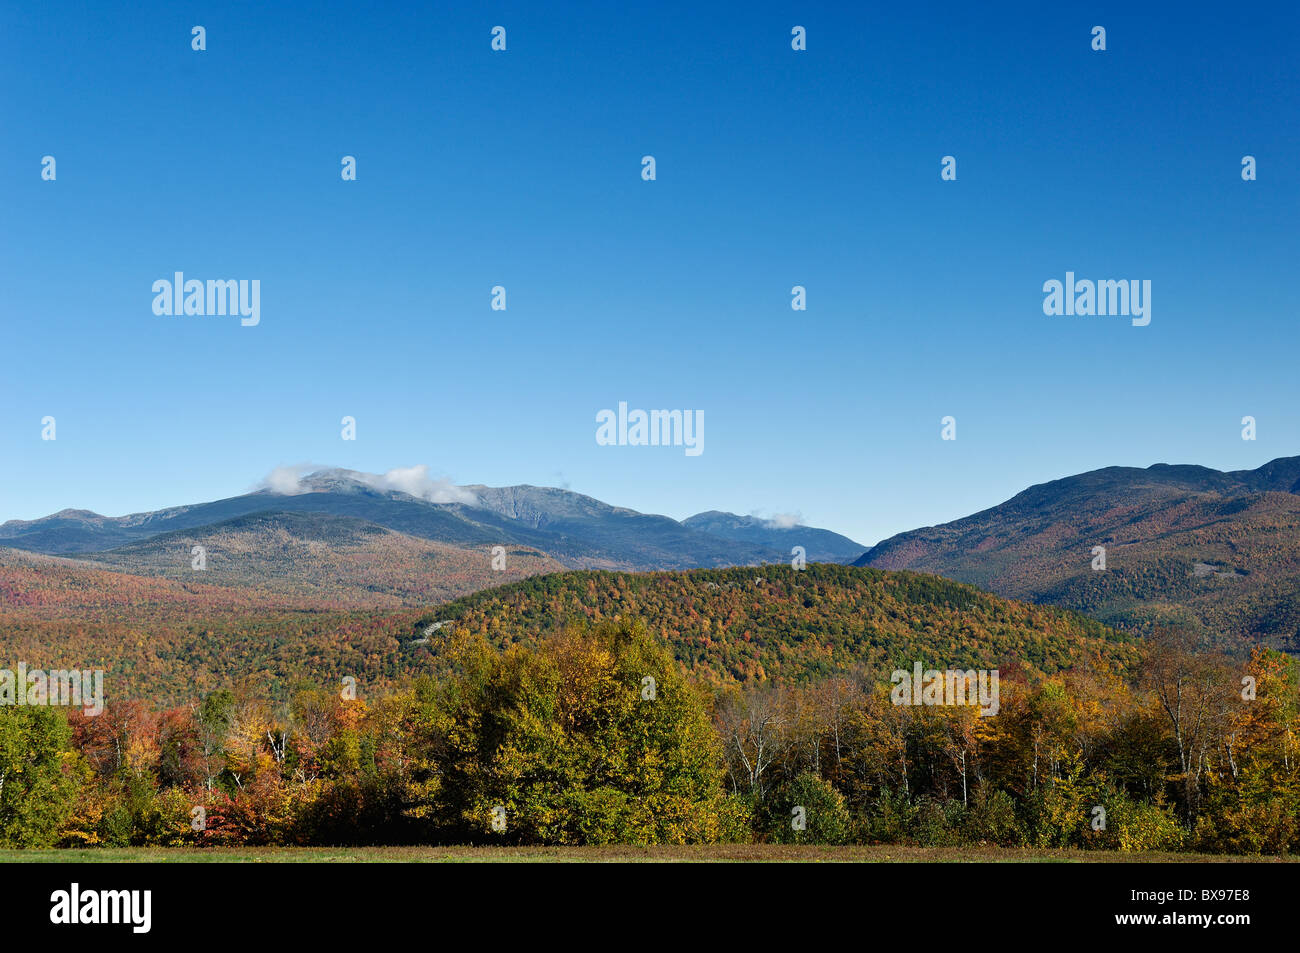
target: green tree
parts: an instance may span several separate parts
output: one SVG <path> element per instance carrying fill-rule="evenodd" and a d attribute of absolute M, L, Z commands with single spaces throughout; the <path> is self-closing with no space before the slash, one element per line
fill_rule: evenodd
<path fill-rule="evenodd" d="M 481 646 L 466 655 L 463 675 L 450 684 L 442 702 L 449 716 L 435 745 L 442 767 L 445 816 L 458 837 L 470 840 L 570 844 L 694 842 L 721 839 L 728 826 L 718 742 L 701 699 L 666 649 L 655 642 L 641 625 L 617 621 L 590 629 L 573 628 L 544 642 L 537 651 L 516 644 L 501 655 Z"/>
<path fill-rule="evenodd" d="M 767 800 L 766 826 L 769 837 L 779 843 L 843 844 L 848 840 L 851 820 L 844 798 L 830 783 L 811 773 L 803 773 L 784 785 Z"/>
<path fill-rule="evenodd" d="M 43 847 L 55 843 L 74 806 L 77 789 L 75 774 L 77 757 L 71 747 L 71 732 L 63 712 L 57 709 L 24 706 L 0 708 L 0 845 L 7 847 Z"/>

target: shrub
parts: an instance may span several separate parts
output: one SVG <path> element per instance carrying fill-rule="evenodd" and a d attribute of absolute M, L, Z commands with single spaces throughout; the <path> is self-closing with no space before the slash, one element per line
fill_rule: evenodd
<path fill-rule="evenodd" d="M 967 841 L 989 843 L 1005 847 L 1018 846 L 1024 844 L 1024 832 L 1016 815 L 1015 802 L 1009 793 L 982 782 L 976 788 L 965 816 L 964 834 Z"/>
<path fill-rule="evenodd" d="M 848 840 L 851 822 L 844 798 L 830 783 L 811 773 L 803 773 L 781 786 L 768 797 L 765 825 L 767 837 L 777 843 L 843 844 Z M 794 828 L 795 813 L 802 808 L 803 831 Z"/>

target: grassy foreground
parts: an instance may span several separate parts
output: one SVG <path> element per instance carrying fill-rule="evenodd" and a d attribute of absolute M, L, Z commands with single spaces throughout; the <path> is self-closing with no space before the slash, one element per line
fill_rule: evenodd
<path fill-rule="evenodd" d="M 1297 857 L 1221 855 L 1155 852 L 1137 854 L 1103 851 L 1053 850 L 987 847 L 963 848 L 930 848 L 887 846 L 823 846 L 740 844 L 730 845 L 637 847 L 627 846 L 583 847 L 451 847 L 245 848 L 135 848 L 0 850 L 0 863 L 105 862 L 237 863 L 516 862 L 859 862 L 882 863 L 1044 862 L 1051 863 L 1133 863 L 1156 862 L 1195 863 L 1217 862 L 1254 863 L 1296 862 Z"/>

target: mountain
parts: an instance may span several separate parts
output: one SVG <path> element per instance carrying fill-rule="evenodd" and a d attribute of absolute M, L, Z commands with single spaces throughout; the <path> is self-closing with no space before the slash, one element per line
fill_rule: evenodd
<path fill-rule="evenodd" d="M 240 589 L 256 589 L 261 594 L 310 599 L 324 608 L 422 606 L 439 603 L 482 588 L 539 573 L 561 571 L 566 567 L 535 549 L 516 546 L 506 547 L 496 569 L 491 547 L 459 548 L 403 534 L 363 520 L 317 513 L 261 512 L 189 530 L 170 531 L 109 551 L 84 555 L 81 560 L 123 572 Z M 192 550 L 202 546 L 204 569 L 194 569 Z"/>
<path fill-rule="evenodd" d="M 1155 625 L 1182 625 L 1224 644 L 1262 641 L 1287 651 L 1300 650 L 1300 457 L 1280 458 L 1254 470 L 1224 472 L 1197 466 L 1110 467 L 1030 487 L 1006 502 L 951 523 L 909 531 L 885 540 L 862 555 L 854 565 L 931 572 L 1009 597 L 1059 605 L 1085 612 L 1107 623 L 1143 630 Z M 1094 547 L 1105 547 L 1106 570 L 1092 569 Z"/>
<path fill-rule="evenodd" d="M 535 577 L 461 597 L 420 618 L 405 649 L 414 663 L 427 659 L 431 665 L 458 639 L 480 637 L 500 646 L 533 641 L 576 621 L 628 618 L 643 619 L 651 631 L 666 640 L 682 663 L 704 679 L 718 684 L 752 678 L 807 679 L 865 667 L 886 681 L 893 669 L 921 661 L 926 667 L 999 669 L 1003 672 L 1051 673 L 1086 661 L 1122 668 L 1134 660 L 1134 642 L 1093 620 L 1069 611 L 1009 601 L 939 577 L 905 572 L 889 572 L 822 563 L 800 571 L 784 566 L 641 574 L 574 572 Z"/>
<path fill-rule="evenodd" d="M 755 544 L 783 552 L 788 563 L 793 547 L 803 546 L 807 561 L 851 563 L 861 555 L 865 547 L 844 536 L 828 530 L 796 525 L 783 525 L 771 520 L 716 511 L 708 511 L 690 517 L 683 521 L 683 525 L 717 537 Z"/>
<path fill-rule="evenodd" d="M 782 553 L 760 544 L 714 536 L 664 516 L 643 514 L 626 508 L 612 506 L 587 496 L 562 489 L 519 486 L 496 488 L 474 485 L 463 488 L 475 494 L 479 504 L 475 512 L 490 512 L 505 526 L 535 534 L 535 545 L 575 568 L 609 568 L 635 570 L 674 569 L 760 564 L 784 559 Z"/>
<path fill-rule="evenodd" d="M 1134 643 L 1094 621 L 1063 610 L 1011 602 L 937 577 L 816 563 L 801 572 L 782 566 L 642 574 L 571 570 L 529 577 L 430 608 L 364 609 L 330 607 L 318 591 L 276 592 L 274 585 L 244 588 L 201 581 L 216 576 L 216 569 L 174 577 L 122 573 L 92 561 L 0 549 L 0 620 L 9 666 L 22 659 L 31 668 L 104 668 L 106 698 L 150 698 L 155 704 L 178 704 L 219 687 L 248 683 L 281 697 L 301 680 L 325 686 L 352 675 L 363 694 L 412 673 L 445 671 L 452 641 L 481 634 L 498 645 L 534 640 L 576 619 L 642 617 L 685 665 L 713 683 L 779 674 L 800 680 L 860 666 L 879 670 L 913 663 L 1049 673 L 1079 662 L 1123 669 L 1134 659 Z M 237 524 L 226 531 L 232 540 L 243 533 Z M 310 531 L 299 528 L 291 538 L 306 539 Z M 362 537 L 373 531 L 352 526 Z"/>
<path fill-rule="evenodd" d="M 111 518 L 82 510 L 66 510 L 35 521 L 13 520 L 0 525 L 0 546 L 49 554 L 70 555 L 115 550 L 162 534 L 191 531 L 257 513 L 304 513 L 356 519 L 412 537 L 460 548 L 481 548 L 499 545 L 525 547 L 543 553 L 570 568 L 667 569 L 760 564 L 788 559 L 787 554 L 760 544 L 710 535 L 665 516 L 647 515 L 565 490 L 524 486 L 493 488 L 480 486 L 459 488 L 467 502 L 436 502 L 400 490 L 377 487 L 363 475 L 344 470 L 326 470 L 304 478 L 291 494 L 264 489 L 227 499 Z"/>
<path fill-rule="evenodd" d="M 264 589 L 205 584 L 203 571 L 181 579 L 123 573 L 89 561 L 0 548 L 0 622 L 5 658 L 0 667 L 11 668 L 21 659 L 32 669 L 104 669 L 106 698 L 147 698 L 159 704 L 181 703 L 199 693 L 245 681 L 260 685 L 302 678 L 324 679 L 342 673 L 369 681 L 381 681 L 397 674 L 396 647 L 425 609 L 336 609 L 322 603 L 317 594 L 289 595 Z"/>

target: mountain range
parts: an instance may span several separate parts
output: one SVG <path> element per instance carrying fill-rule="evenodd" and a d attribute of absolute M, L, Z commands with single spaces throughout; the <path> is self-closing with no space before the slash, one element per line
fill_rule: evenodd
<path fill-rule="evenodd" d="M 529 486 L 460 486 L 447 502 L 380 485 L 370 475 L 339 469 L 318 471 L 295 482 L 289 492 L 264 488 L 226 499 L 116 517 L 71 508 L 34 521 L 11 520 L 0 526 L 0 547 L 75 559 L 104 569 L 215 585 L 254 587 L 290 595 L 316 595 L 330 605 L 425 605 L 524 575 L 568 569 L 666 570 L 789 562 L 792 546 L 803 545 L 810 561 L 852 562 L 866 547 L 831 531 L 712 512 L 681 521 L 610 505 L 568 490 Z M 195 546 L 203 549 L 203 576 L 192 569 Z"/>
<path fill-rule="evenodd" d="M 1042 671 L 1064 664 L 1071 644 L 1101 646 L 1157 626 L 1180 626 L 1233 651 L 1260 642 L 1291 652 L 1300 651 L 1300 456 L 1228 473 L 1196 466 L 1110 467 L 1030 487 L 1003 503 L 951 523 L 904 532 L 868 549 L 832 531 L 712 511 L 678 522 L 556 488 L 468 486 L 443 499 L 381 485 L 365 474 L 330 469 L 305 477 L 287 491 L 265 488 L 223 500 L 112 518 L 77 509 L 0 526 L 0 639 L 11 658 L 45 666 L 105 667 L 121 686 L 184 697 L 194 683 L 211 687 L 236 677 L 273 682 L 351 672 L 382 680 L 419 666 L 452 631 L 471 631 L 505 644 L 560 627 L 572 618 L 645 617 L 687 663 L 710 680 L 821 672 L 901 652 L 976 660 L 1005 651 Z M 799 573 L 789 565 L 793 546 L 805 547 L 809 568 Z"/>
<path fill-rule="evenodd" d="M 855 565 L 936 573 L 1007 597 L 1074 608 L 1107 623 L 1141 631 L 1157 626 L 1179 626 L 1196 631 L 1210 641 L 1226 644 L 1264 642 L 1286 651 L 1300 651 L 1300 457 L 1279 458 L 1257 469 L 1225 472 L 1198 466 L 1159 464 L 1148 468 L 1110 467 L 1033 486 L 1001 504 L 950 523 L 908 531 L 882 541 L 861 556 Z M 1104 549 L 1105 569 L 1100 568 L 1096 548 Z"/>

